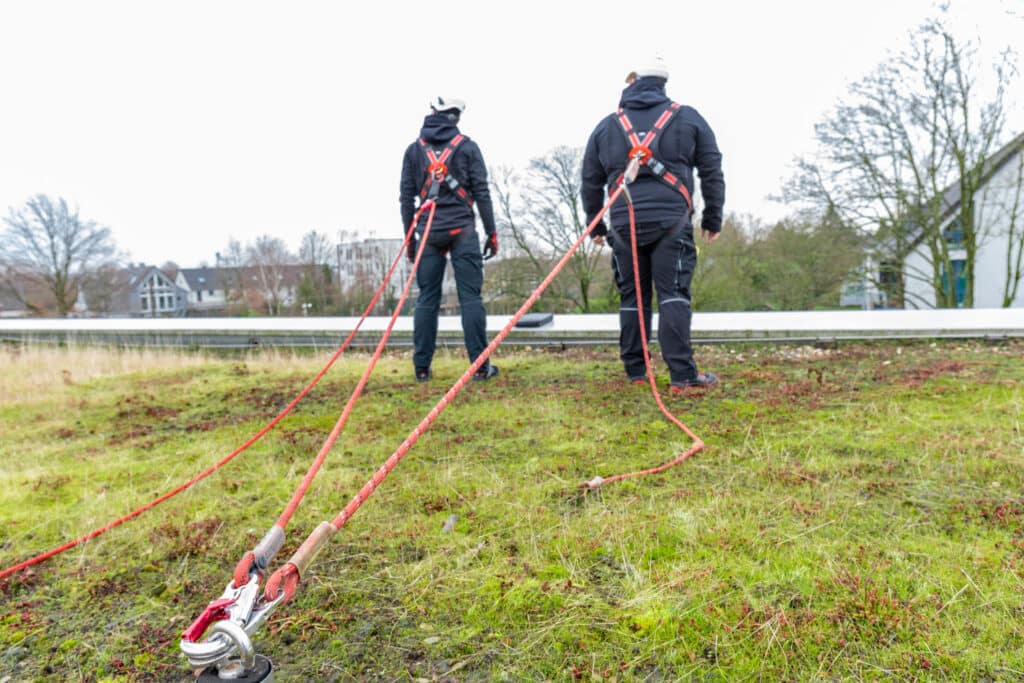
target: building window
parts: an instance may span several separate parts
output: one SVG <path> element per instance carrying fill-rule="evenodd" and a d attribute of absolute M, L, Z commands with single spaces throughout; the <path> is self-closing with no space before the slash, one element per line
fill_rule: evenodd
<path fill-rule="evenodd" d="M 943 236 L 947 244 L 949 249 L 959 249 L 963 248 L 963 232 L 961 219 L 958 217 L 951 221 L 944 231 Z"/>
<path fill-rule="evenodd" d="M 879 282 L 882 287 L 892 287 L 899 284 L 901 270 L 898 262 L 884 261 L 879 265 Z"/>
<path fill-rule="evenodd" d="M 144 296 L 142 296 L 141 301 L 141 307 L 144 311 L 149 309 L 149 301 L 148 297 Z"/>
<path fill-rule="evenodd" d="M 202 290 L 197 290 L 196 294 L 197 300 L 197 302 L 202 302 Z"/>
<path fill-rule="evenodd" d="M 879 263 L 878 274 L 878 288 L 881 296 L 885 302 L 885 306 L 896 306 L 898 307 L 902 305 L 902 264 L 898 261 L 884 260 Z"/>

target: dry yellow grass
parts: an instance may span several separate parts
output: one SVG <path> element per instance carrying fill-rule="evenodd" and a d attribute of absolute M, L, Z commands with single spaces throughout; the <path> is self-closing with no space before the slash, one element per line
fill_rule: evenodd
<path fill-rule="evenodd" d="M 0 356 L 0 400 L 22 399 L 43 392 L 51 394 L 61 391 L 60 387 L 105 376 L 113 376 L 143 371 L 175 370 L 198 366 L 209 360 L 202 355 L 162 350 L 134 349 L 114 349 L 79 347 L 62 348 L 54 347 L 26 347 L 15 346 L 4 348 Z"/>
<path fill-rule="evenodd" d="M 58 398 L 66 392 L 66 387 L 98 378 L 124 375 L 140 372 L 173 372 L 202 366 L 210 362 L 209 354 L 163 349 L 132 349 L 89 347 L 0 346 L 0 403 L 17 400 L 23 401 L 38 397 Z M 246 355 L 243 362 L 256 366 L 271 366 L 278 370 L 314 371 L 324 359 L 319 357 L 300 356 L 293 353 L 270 350 Z"/>

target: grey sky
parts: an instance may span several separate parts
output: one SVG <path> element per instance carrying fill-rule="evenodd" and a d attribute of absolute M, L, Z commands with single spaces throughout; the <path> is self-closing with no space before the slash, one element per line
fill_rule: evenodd
<path fill-rule="evenodd" d="M 388 236 L 400 233 L 397 191 L 402 151 L 416 135 L 429 98 L 436 94 L 459 96 L 468 102 L 461 129 L 480 143 L 489 166 L 519 165 L 559 144 L 582 146 L 595 123 L 615 107 L 625 74 L 636 60 L 660 50 L 670 67 L 669 95 L 698 109 L 713 126 L 724 154 L 728 210 L 775 220 L 787 210 L 764 199 L 779 189 L 794 155 L 811 149 L 813 126 L 854 81 L 899 47 L 909 31 L 934 10 L 932 0 L 724 2 L 447 2 L 439 6 L 420 3 L 262 2 L 87 2 L 45 0 L 0 4 L 0 213 L 39 192 L 69 198 L 88 217 L 110 226 L 119 245 L 136 260 L 192 266 L 212 259 L 231 236 L 246 241 L 264 232 L 281 237 L 293 248 L 311 227 L 335 236 L 339 229 Z M 1024 42 L 1024 0 L 953 0 L 951 17 L 963 35 L 981 35 L 985 47 Z M 1018 107 L 1010 121 L 1015 130 L 1024 124 Z"/>

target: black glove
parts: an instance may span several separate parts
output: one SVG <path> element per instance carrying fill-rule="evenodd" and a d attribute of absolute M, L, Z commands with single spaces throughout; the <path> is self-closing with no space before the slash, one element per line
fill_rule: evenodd
<path fill-rule="evenodd" d="M 410 262 L 414 262 L 416 257 L 417 249 L 417 239 L 411 236 L 407 246 L 407 257 Z"/>
<path fill-rule="evenodd" d="M 490 233 L 487 237 L 482 254 L 484 260 L 488 260 L 498 254 L 498 241 L 496 233 Z"/>
<path fill-rule="evenodd" d="M 596 224 L 590 234 L 591 238 L 606 236 L 608 233 L 608 229 L 606 223 L 602 220 Z"/>

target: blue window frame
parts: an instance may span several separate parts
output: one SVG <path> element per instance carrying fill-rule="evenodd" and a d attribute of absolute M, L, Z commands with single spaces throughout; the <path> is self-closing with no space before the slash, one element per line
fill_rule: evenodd
<path fill-rule="evenodd" d="M 947 226 L 943 232 L 943 236 L 949 249 L 959 249 L 963 248 L 963 231 L 961 218 L 957 215 Z"/>

